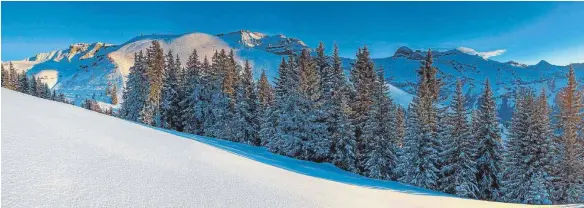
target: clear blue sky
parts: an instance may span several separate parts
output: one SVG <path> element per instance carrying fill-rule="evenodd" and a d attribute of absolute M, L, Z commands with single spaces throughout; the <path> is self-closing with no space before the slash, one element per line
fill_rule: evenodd
<path fill-rule="evenodd" d="M 214 34 L 245 29 L 271 34 L 280 34 L 301 39 L 309 45 L 315 47 L 320 40 L 329 46 L 334 42 L 338 42 L 343 56 L 352 57 L 359 46 L 370 45 L 373 57 L 386 57 L 392 55 L 399 46 L 405 45 L 415 49 L 443 49 L 466 47 L 482 52 L 498 50 L 506 50 L 502 54 L 490 58 L 501 61 L 513 60 L 535 65 L 542 58 L 554 64 L 567 64 L 571 62 L 584 62 L 584 2 L 157 2 L 2 2 L 1 26 L 2 60 L 22 59 L 40 52 L 62 49 L 75 42 L 104 42 L 116 44 L 122 43 L 140 34 L 161 33 L 177 34 L 196 31 Z"/>

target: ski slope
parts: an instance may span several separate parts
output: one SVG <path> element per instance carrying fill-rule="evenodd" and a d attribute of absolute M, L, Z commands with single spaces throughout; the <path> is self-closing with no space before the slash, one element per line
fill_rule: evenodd
<path fill-rule="evenodd" d="M 318 164 L 271 154 L 262 148 L 168 131 L 162 131 L 69 105 L 40 99 L 2 88 L 2 120 L 1 124 L 2 138 L 2 206 L 9 207 L 271 207 L 401 207 L 523 207 L 518 205 L 462 199 L 393 182 L 372 180 L 342 171 L 329 164 Z"/>

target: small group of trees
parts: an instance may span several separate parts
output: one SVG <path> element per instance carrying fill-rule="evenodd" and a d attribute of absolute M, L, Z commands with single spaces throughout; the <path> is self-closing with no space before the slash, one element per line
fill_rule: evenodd
<path fill-rule="evenodd" d="M 5 88 L 24 93 L 32 95 L 38 97 L 71 104 L 71 102 L 65 98 L 64 94 L 61 93 L 57 94 L 55 90 L 51 91 L 48 85 L 42 82 L 40 78 L 32 76 L 31 77 L 27 76 L 25 72 L 18 73 L 11 62 L 9 62 L 8 70 L 4 69 L 4 65 L 2 65 L 1 74 L 1 86 Z"/>

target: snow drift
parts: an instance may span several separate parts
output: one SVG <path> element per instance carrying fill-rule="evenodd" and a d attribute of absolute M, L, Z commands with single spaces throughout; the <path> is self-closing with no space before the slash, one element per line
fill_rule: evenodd
<path fill-rule="evenodd" d="M 329 164 L 320 164 L 292 159 L 272 154 L 262 148 L 168 131 L 162 131 L 69 105 L 41 99 L 2 88 L 2 205 L 8 207 L 232 207 L 481 207 L 520 207 L 525 205 L 518 205 L 462 199 L 435 192 L 387 181 L 369 179 L 343 171 Z"/>

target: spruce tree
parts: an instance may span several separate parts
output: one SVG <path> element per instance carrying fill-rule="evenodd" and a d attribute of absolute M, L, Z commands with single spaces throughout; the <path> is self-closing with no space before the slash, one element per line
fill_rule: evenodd
<path fill-rule="evenodd" d="M 474 160 L 474 151 L 472 142 L 470 125 L 467 119 L 467 110 L 464 106 L 465 102 L 465 98 L 462 92 L 462 82 L 458 79 L 454 97 L 450 104 L 450 108 L 445 120 L 447 128 L 445 140 L 443 142 L 443 151 L 441 155 L 443 162 L 441 169 L 441 178 L 439 182 L 441 191 L 463 197 L 472 198 L 477 198 L 478 189 L 475 178 L 476 170 L 476 163 Z"/>
<path fill-rule="evenodd" d="M 166 56 L 166 61 L 164 73 L 163 86 L 162 90 L 161 113 L 162 127 L 178 131 L 182 130 L 182 121 L 180 118 L 181 108 L 180 110 L 179 84 L 180 86 L 179 79 L 181 68 L 180 60 L 177 55 L 176 60 L 171 51 L 169 51 Z"/>
<path fill-rule="evenodd" d="M 497 200 L 500 196 L 500 192 L 499 190 L 501 185 L 500 178 L 500 174 L 502 170 L 501 165 L 502 156 L 501 155 L 502 148 L 500 132 L 498 120 L 496 113 L 496 105 L 490 85 L 488 80 L 486 80 L 484 92 L 479 99 L 479 103 L 475 125 L 473 137 L 476 139 L 476 147 L 477 151 L 475 157 L 477 164 L 477 172 L 476 177 L 479 190 L 478 198 L 484 200 Z"/>
<path fill-rule="evenodd" d="M 180 103 L 181 114 L 181 120 L 184 132 L 201 135 L 203 134 L 202 124 L 203 122 L 203 108 L 201 107 L 203 103 L 202 97 L 203 87 L 202 80 L 203 82 L 202 64 L 200 61 L 196 50 L 193 50 L 186 63 L 186 68 L 184 69 L 182 85 L 179 87 L 183 93 L 182 100 Z M 206 67 L 208 67 L 208 61 L 206 57 L 203 59 L 207 62 Z"/>
<path fill-rule="evenodd" d="M 584 115 L 583 111 L 584 107 L 583 100 L 583 92 L 578 90 L 578 85 L 576 81 L 574 69 L 571 65 L 567 75 L 568 83 L 566 87 L 562 89 L 559 96 L 560 100 L 559 106 L 560 110 L 557 116 L 559 137 L 556 143 L 558 150 L 560 161 L 556 168 L 560 170 L 556 187 L 557 193 L 556 200 L 560 203 L 577 203 L 582 202 L 584 193 L 583 181 L 584 179 L 584 165 L 583 156 L 584 152 L 583 125 Z"/>
<path fill-rule="evenodd" d="M 437 105 L 441 82 L 435 77 L 437 69 L 432 66 L 432 60 L 431 51 L 429 50 L 425 60 L 422 61 L 422 65 L 418 72 L 419 79 L 416 94 L 408 110 L 408 120 L 406 126 L 406 135 L 404 141 L 403 153 L 400 159 L 400 163 L 398 170 L 401 176 L 400 180 L 413 185 L 429 189 L 437 189 L 440 170 L 439 171 L 441 143 L 439 140 L 438 127 L 438 109 Z"/>
<path fill-rule="evenodd" d="M 304 49 L 301 54 L 298 60 L 298 65 L 300 74 L 299 81 L 300 102 L 298 104 L 302 113 L 300 119 L 302 119 L 301 124 L 302 131 L 299 133 L 304 134 L 302 138 L 302 154 L 300 158 L 320 162 L 327 159 L 330 149 L 330 140 L 324 116 L 323 106 L 320 102 L 322 95 L 322 90 L 320 82 L 320 78 L 317 70 L 316 63 L 310 55 L 307 49 Z"/>
<path fill-rule="evenodd" d="M 147 49 L 145 58 L 147 65 L 146 72 L 148 79 L 149 85 L 149 89 L 148 98 L 140 115 L 141 121 L 145 124 L 157 126 L 161 126 L 161 122 L 160 118 L 161 114 L 160 109 L 160 103 L 162 99 L 162 91 L 164 72 L 164 68 L 165 62 L 164 58 L 163 51 L 158 41 L 153 41 L 151 46 Z"/>
<path fill-rule="evenodd" d="M 388 95 L 389 89 L 385 81 L 383 69 L 379 69 L 377 79 L 372 90 L 372 104 L 367 116 L 363 129 L 362 140 L 367 142 L 364 147 L 365 161 L 364 167 L 366 175 L 373 178 L 384 179 L 395 179 L 394 169 L 397 163 L 396 145 L 397 141 L 395 105 Z"/>
<path fill-rule="evenodd" d="M 123 101 L 119 112 L 119 116 L 124 119 L 137 122 L 140 121 L 140 114 L 142 111 L 147 99 L 149 86 L 148 79 L 146 72 L 146 61 L 142 51 L 135 54 L 134 62 L 134 66 L 131 67 L 124 90 L 122 96 Z"/>
<path fill-rule="evenodd" d="M 362 135 L 368 110 L 372 104 L 372 94 L 373 83 L 375 82 L 376 76 L 373 63 L 369 56 L 369 51 L 367 47 L 362 48 L 364 49 L 359 49 L 357 53 L 357 59 L 351 70 L 351 79 L 355 92 L 351 99 L 353 113 L 351 117 L 355 129 L 356 145 L 356 152 L 358 168 L 360 172 L 364 171 L 363 165 L 365 160 L 364 147 L 367 142 L 363 140 Z"/>
<path fill-rule="evenodd" d="M 330 84 L 330 89 L 325 91 L 325 96 L 329 96 L 325 102 L 326 109 L 328 116 L 327 125 L 329 133 L 331 137 L 331 160 L 333 164 L 342 169 L 353 172 L 356 172 L 355 160 L 356 162 L 355 148 L 356 144 L 353 126 L 350 119 L 351 109 L 348 102 L 349 97 L 346 80 L 346 76 L 342 68 L 342 65 L 338 48 L 335 44 L 333 52 L 333 63 L 330 69 L 331 73 L 329 79 L 327 80 Z M 324 89 L 328 88 L 329 86 L 325 86 Z"/>
<path fill-rule="evenodd" d="M 260 145 L 260 141 L 258 133 L 259 131 L 259 110 L 258 97 L 254 82 L 252 69 L 249 61 L 246 60 L 242 76 L 239 80 L 236 88 L 237 96 L 235 110 L 236 110 L 235 117 L 235 128 L 237 128 L 235 138 L 240 142 L 253 145 Z"/>
<path fill-rule="evenodd" d="M 1 86 L 5 88 L 8 88 L 10 76 L 8 70 L 4 69 L 4 64 L 0 64 L 1 70 Z"/>

